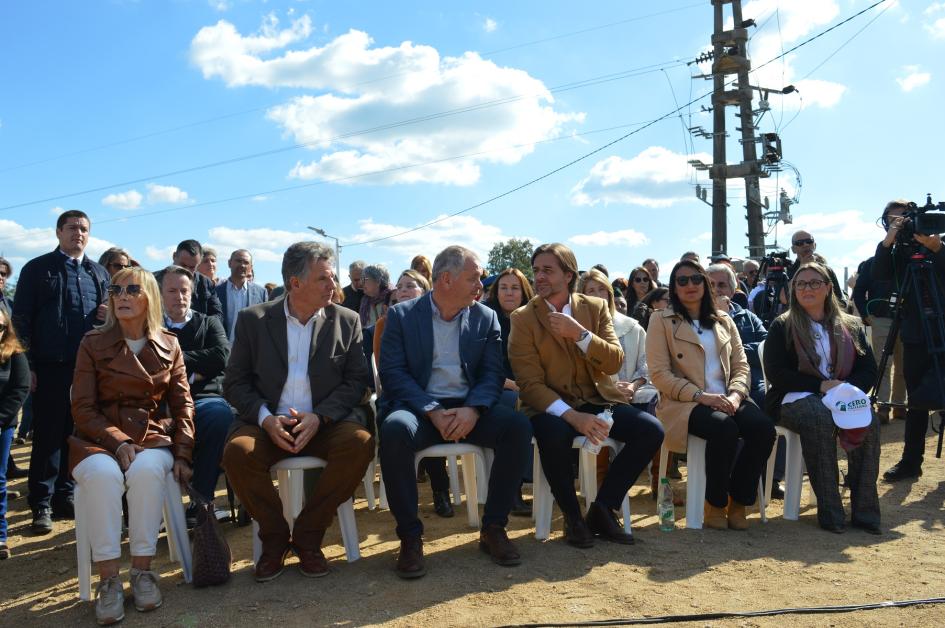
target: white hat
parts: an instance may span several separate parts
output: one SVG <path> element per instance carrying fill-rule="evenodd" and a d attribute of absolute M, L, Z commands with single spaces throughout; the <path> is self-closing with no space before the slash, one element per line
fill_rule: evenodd
<path fill-rule="evenodd" d="M 823 404 L 831 411 L 834 423 L 841 429 L 850 429 L 863 428 L 869 426 L 872 420 L 871 404 L 867 395 L 863 391 L 849 383 L 841 383 L 828 391 L 822 399 Z"/>

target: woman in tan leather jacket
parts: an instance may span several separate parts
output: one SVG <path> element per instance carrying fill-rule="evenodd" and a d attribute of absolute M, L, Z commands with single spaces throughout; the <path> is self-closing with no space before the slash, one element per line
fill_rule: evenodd
<path fill-rule="evenodd" d="M 759 477 L 775 439 L 775 425 L 750 398 L 750 370 L 737 328 L 728 313 L 716 310 L 708 276 L 699 264 L 686 260 L 676 264 L 671 273 L 669 286 L 671 307 L 652 314 L 645 343 L 650 376 L 661 395 L 656 414 L 664 424 L 668 449 L 678 452 L 685 452 L 688 433 L 706 440 L 706 478 L 705 525 L 711 528 L 745 530 L 748 525 L 744 508 L 756 502 Z M 738 439 L 744 440 L 744 446 L 738 451 Z"/>
<path fill-rule="evenodd" d="M 122 511 L 121 497 L 127 491 L 130 548 L 132 557 L 130 576 L 135 606 L 140 611 L 152 610 L 162 604 L 157 575 L 149 569 L 160 531 L 167 473 L 173 472 L 176 481 L 189 481 L 194 440 L 194 411 L 181 350 L 175 337 L 164 330 L 159 290 L 152 273 L 140 268 L 127 268 L 113 275 L 105 324 L 85 335 L 78 352 L 72 390 L 72 409 L 76 434 L 70 438 L 70 466 L 85 503 L 92 553 L 101 580 L 96 593 L 96 614 L 99 624 L 106 625 L 123 619 L 124 590 L 119 575 Z"/>

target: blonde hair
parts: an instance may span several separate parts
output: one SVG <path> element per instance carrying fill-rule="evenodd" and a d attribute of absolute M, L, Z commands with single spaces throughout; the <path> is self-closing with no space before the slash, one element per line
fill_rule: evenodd
<path fill-rule="evenodd" d="M 430 282 L 421 272 L 415 269 L 409 269 L 402 272 L 398 278 L 398 284 L 400 279 L 405 276 L 409 277 L 415 281 L 425 294 L 430 291 Z"/>
<path fill-rule="evenodd" d="M 790 344 L 796 338 L 802 347 L 811 347 L 815 346 L 811 328 L 810 317 L 797 299 L 795 285 L 800 274 L 804 271 L 809 270 L 817 273 L 829 288 L 824 305 L 824 318 L 823 325 L 829 332 L 838 324 L 849 333 L 853 341 L 856 352 L 861 355 L 865 354 L 865 349 L 860 341 L 860 324 L 859 319 L 844 312 L 833 290 L 833 286 L 827 267 L 814 261 L 801 265 L 792 277 L 790 284 L 790 302 L 789 309 L 778 317 L 783 322 L 785 334 Z M 820 357 L 817 353 L 812 352 L 818 363 L 814 365 L 819 367 Z"/>
<path fill-rule="evenodd" d="M 581 276 L 578 287 L 578 292 L 584 294 L 584 292 L 587 281 L 595 281 L 605 286 L 607 293 L 607 301 L 612 319 L 616 312 L 616 307 L 614 291 L 612 286 L 603 272 L 595 268 L 592 268 Z"/>
<path fill-rule="evenodd" d="M 145 333 L 147 334 L 159 331 L 164 327 L 162 302 L 158 285 L 152 273 L 140 267 L 130 267 L 118 271 L 111 279 L 112 285 L 128 280 L 132 283 L 140 285 L 142 293 L 148 300 L 145 324 Z M 99 329 L 107 331 L 119 323 L 115 313 L 114 297 L 109 295 L 107 311 L 105 321 Z"/>

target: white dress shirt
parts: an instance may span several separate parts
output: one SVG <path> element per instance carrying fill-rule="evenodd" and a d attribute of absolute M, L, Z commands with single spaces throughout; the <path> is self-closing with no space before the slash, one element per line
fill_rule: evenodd
<path fill-rule="evenodd" d="M 289 313 L 288 298 L 283 301 L 286 318 L 288 353 L 288 372 L 277 407 L 273 413 L 265 403 L 259 408 L 258 423 L 261 427 L 265 419 L 271 415 L 289 415 L 289 409 L 293 408 L 300 414 L 313 412 L 311 385 L 308 371 L 310 350 L 325 320 L 324 308 L 317 311 L 304 325 Z"/>
<path fill-rule="evenodd" d="M 563 400 L 559 398 L 549 405 L 545 412 L 554 416 L 560 417 L 572 407 Z M 590 333 L 582 340 L 574 342 L 582 352 L 586 354 L 588 350 L 593 334 Z M 572 310 L 570 300 L 564 306 L 561 313 L 572 317 Z M 546 300 L 546 304 L 553 313 L 556 309 L 551 303 Z"/>

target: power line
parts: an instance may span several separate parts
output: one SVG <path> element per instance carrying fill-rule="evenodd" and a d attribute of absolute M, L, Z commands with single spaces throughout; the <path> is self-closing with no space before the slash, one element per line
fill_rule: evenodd
<path fill-rule="evenodd" d="M 228 119 L 266 110 L 281 103 L 266 105 L 220 115 L 138 135 L 50 157 L 0 168 L 0 174 L 15 170 L 115 147 Z M 685 10 L 704 6 L 703 1 L 654 13 L 615 21 L 540 39 L 480 53 L 482 57 L 498 55 L 506 52 L 575 36 Z M 411 72 L 406 71 L 354 83 L 354 87 L 370 84 L 406 75 Z"/>
<path fill-rule="evenodd" d="M 508 104 L 525 99 L 543 96 L 544 93 L 512 96 L 399 121 L 365 129 L 344 133 L 331 138 L 315 140 L 243 155 L 200 165 L 118 182 L 77 191 L 0 207 L 0 212 L 38 204 L 56 201 L 83 195 L 164 178 L 172 177 L 287 152 L 362 135 L 383 131 Z M 583 80 L 559 85 L 548 89 L 549 93 L 559 93 L 652 73 L 660 71 L 664 67 L 676 67 L 685 63 L 681 61 L 670 60 L 665 62 L 598 76 Z"/>

